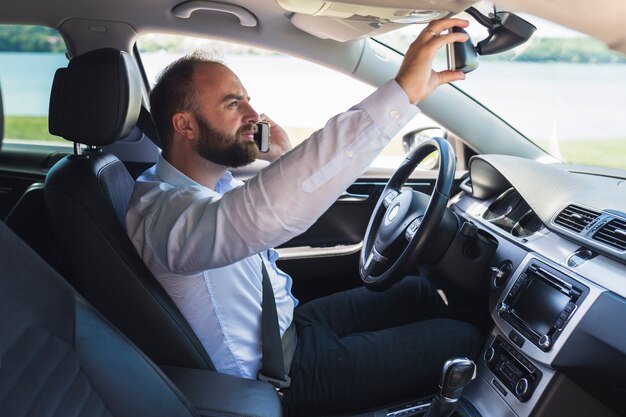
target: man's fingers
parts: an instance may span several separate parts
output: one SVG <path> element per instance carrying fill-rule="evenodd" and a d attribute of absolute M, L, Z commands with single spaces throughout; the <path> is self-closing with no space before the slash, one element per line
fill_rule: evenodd
<path fill-rule="evenodd" d="M 459 42 L 461 43 L 466 41 L 469 39 L 469 35 L 462 33 L 452 32 L 440 36 L 434 40 L 434 44 L 437 49 L 447 44 L 451 44 L 455 42 Z"/>
<path fill-rule="evenodd" d="M 454 18 L 446 18 L 448 19 L 435 20 L 428 24 L 425 30 L 429 29 L 438 34 L 453 27 L 458 27 L 465 28 L 469 25 L 469 21 L 464 19 Z"/>
<path fill-rule="evenodd" d="M 451 82 L 465 79 L 465 74 L 461 71 L 445 70 L 437 73 L 438 77 L 437 82 L 438 85 L 445 84 Z"/>

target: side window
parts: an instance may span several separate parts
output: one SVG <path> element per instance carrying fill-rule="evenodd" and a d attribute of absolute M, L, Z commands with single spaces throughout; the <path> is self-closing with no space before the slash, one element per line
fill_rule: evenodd
<path fill-rule="evenodd" d="M 65 145 L 69 143 L 48 133 L 48 111 L 51 86 L 56 69 L 67 65 L 65 54 L 66 47 L 60 35 L 54 30 L 46 27 L 34 26 L 0 25 L 0 80 L 4 102 L 5 124 L 4 136 L 7 142 L 44 143 L 54 141 Z"/>
<path fill-rule="evenodd" d="M 294 146 L 307 138 L 315 131 L 323 127 L 329 118 L 348 109 L 374 91 L 374 88 L 340 73 L 306 61 L 253 47 L 188 37 L 154 34 L 139 37 L 137 44 L 149 82 L 154 85 L 159 74 L 169 63 L 186 54 L 198 50 L 206 52 L 229 66 L 239 77 L 252 98 L 252 103 L 257 111 L 267 114 L 287 131 Z M 387 147 L 372 165 L 376 166 L 396 168 L 405 156 L 402 141 L 403 134 L 420 127 L 437 125 L 423 115 L 418 115 Z"/>

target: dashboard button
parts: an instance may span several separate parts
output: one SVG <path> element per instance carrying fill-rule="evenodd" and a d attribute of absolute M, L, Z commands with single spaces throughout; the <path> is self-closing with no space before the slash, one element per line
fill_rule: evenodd
<path fill-rule="evenodd" d="M 484 355 L 484 359 L 486 363 L 488 365 L 493 363 L 495 358 L 495 350 L 493 347 L 489 347 L 485 352 Z"/>
<path fill-rule="evenodd" d="M 547 351 L 551 349 L 552 345 L 552 341 L 551 337 L 547 335 L 544 335 L 539 338 L 538 344 L 541 349 L 545 351 Z"/>
<path fill-rule="evenodd" d="M 530 383 L 527 378 L 522 378 L 516 383 L 515 388 L 515 392 L 518 397 L 520 400 L 525 401 L 530 397 L 531 391 L 532 389 Z"/>
<path fill-rule="evenodd" d="M 525 340 L 522 335 L 515 331 L 516 330 L 511 330 L 508 336 L 511 341 L 521 348 L 524 344 Z"/>

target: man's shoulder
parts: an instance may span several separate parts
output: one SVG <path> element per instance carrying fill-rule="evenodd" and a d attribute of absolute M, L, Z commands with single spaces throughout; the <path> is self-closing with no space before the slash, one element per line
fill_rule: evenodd
<path fill-rule="evenodd" d="M 207 188 L 197 185 L 174 185 L 158 179 L 150 178 L 139 178 L 135 184 L 130 203 L 129 208 L 135 206 L 145 206 L 159 202 L 159 204 L 172 204 L 176 202 L 186 202 L 190 203 L 199 200 L 211 200 L 220 198 L 219 194 Z"/>

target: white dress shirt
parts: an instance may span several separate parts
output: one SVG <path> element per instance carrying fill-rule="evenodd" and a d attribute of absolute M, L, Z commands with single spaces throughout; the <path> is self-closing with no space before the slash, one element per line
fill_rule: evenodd
<path fill-rule="evenodd" d="M 242 377 L 255 378 L 261 363 L 261 313 L 262 291 L 261 254 L 267 268 L 275 296 L 281 336 L 291 323 L 297 301 L 291 294 L 292 279 L 276 267 L 277 253 L 271 249 L 304 232 L 333 204 L 336 199 L 369 165 L 391 138 L 419 112 L 393 79 L 352 109 L 331 118 L 324 128 L 262 170 L 245 184 L 237 180 L 228 172 L 219 180 L 215 190 L 204 187 L 183 174 L 161 157 L 156 165 L 138 177 L 126 217 L 127 230 L 135 247 L 149 268 L 173 300 L 198 336 L 218 371 Z"/>

